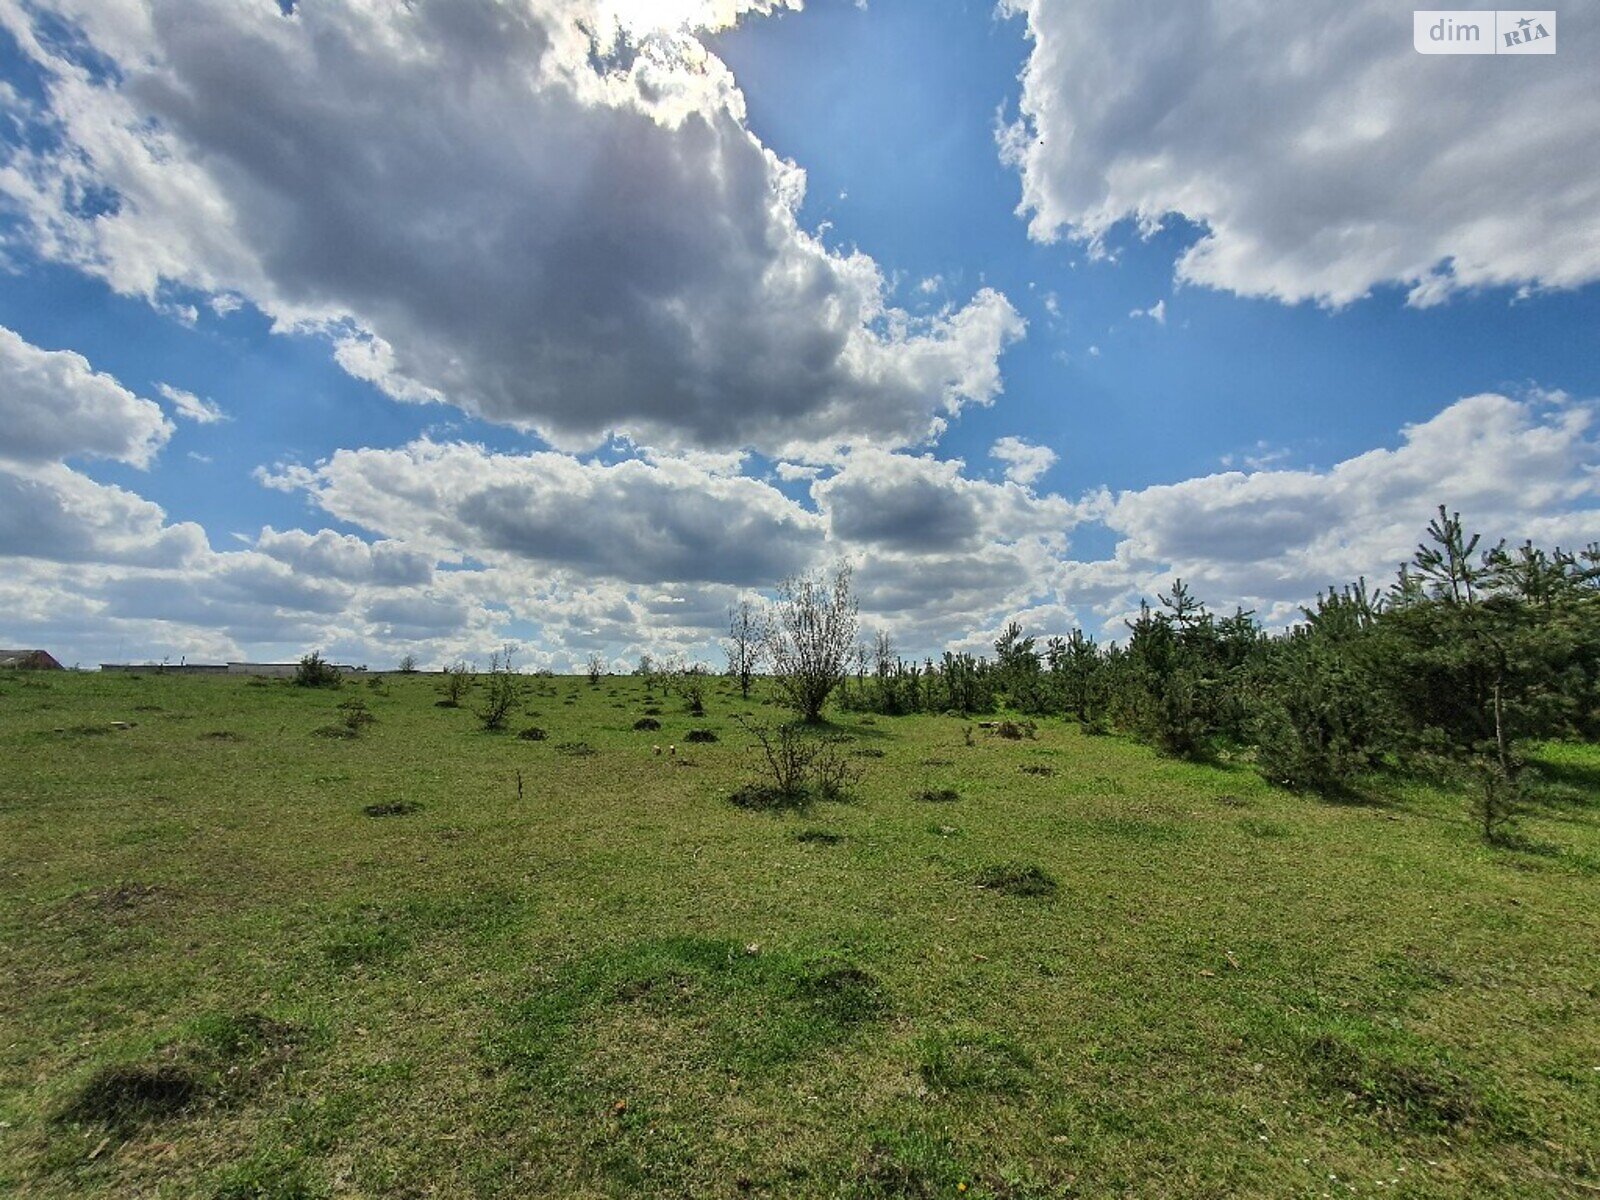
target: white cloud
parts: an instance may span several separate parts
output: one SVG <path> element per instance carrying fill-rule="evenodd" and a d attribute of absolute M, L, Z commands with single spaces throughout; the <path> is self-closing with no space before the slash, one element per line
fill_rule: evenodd
<path fill-rule="evenodd" d="M 1151 319 L 1158 325 L 1165 325 L 1166 321 L 1165 299 L 1160 299 L 1147 309 L 1134 309 L 1129 314 L 1130 318 L 1137 319 Z"/>
<path fill-rule="evenodd" d="M 71 351 L 50 351 L 34 346 L 9 329 L 0 326 L 0 450 L 0 459 L 37 463 L 84 455 L 116 460 L 146 468 L 174 430 L 155 403 L 132 394 L 109 374 L 96 372 L 82 355 Z"/>
<path fill-rule="evenodd" d="M 280 532 L 269 526 L 264 528 L 254 544 L 258 550 L 308 576 L 357 583 L 378 583 L 394 586 L 408 586 L 430 583 L 433 577 L 433 563 L 427 556 L 391 541 L 367 542 L 360 538 L 324 529 L 313 535 L 297 529 Z"/>
<path fill-rule="evenodd" d="M 842 543 L 855 544 L 877 551 L 944 554 L 975 550 L 984 545 L 1036 537 L 1058 542 L 1077 519 L 1073 507 L 1057 496 L 1040 497 L 1017 483 L 998 484 L 966 477 L 962 461 L 867 450 L 853 453 L 833 476 L 813 484 L 810 492 L 826 516 L 833 537 Z"/>
<path fill-rule="evenodd" d="M 219 406 L 190 392 L 162 383 L 157 387 L 162 396 L 172 404 L 177 415 L 187 420 L 200 424 L 210 424 L 226 421 L 228 417 Z"/>
<path fill-rule="evenodd" d="M 219 312 L 246 297 L 284 328 L 325 331 L 345 369 L 408 401 L 445 400 L 492 420 L 536 430 L 560 447 L 587 448 L 616 431 L 646 445 L 821 455 L 844 443 L 920 443 L 965 406 L 989 403 L 1000 390 L 999 355 L 1024 324 L 1005 297 L 985 288 L 962 307 L 918 319 L 889 305 L 884 274 L 864 253 L 835 254 L 797 223 L 806 174 L 766 149 L 745 126 L 743 98 L 728 70 L 695 39 L 655 29 L 632 47 L 615 41 L 590 0 L 406 5 L 327 0 L 283 14 L 275 3 L 228 0 L 60 0 L 37 9 L 0 5 L 0 20 L 47 79 L 43 110 L 11 106 L 30 131 L 0 164 L 0 186 L 37 252 L 102 277 L 119 292 L 158 300 L 176 288 L 202 292 Z M 694 23 L 716 25 L 772 4 L 673 5 Z M 57 15 L 82 29 L 83 44 L 41 33 Z"/>
<path fill-rule="evenodd" d="M 1438 504 L 1446 504 L 1488 537 L 1579 546 L 1600 538 L 1600 443 L 1595 436 L 1596 408 L 1560 394 L 1538 394 L 1522 399 L 1488 393 L 1459 400 L 1428 421 L 1405 427 L 1396 448 L 1367 451 L 1322 471 L 1274 469 L 1222 473 L 1121 494 L 1104 521 L 1123 538 L 1115 554 L 1130 588 L 1148 591 L 1176 574 L 1197 585 L 1202 596 L 1225 606 L 1240 601 L 1274 619 L 1285 619 L 1319 590 L 1365 577 L 1383 587 L 1410 556 Z"/>
<path fill-rule="evenodd" d="M 289 490 L 306 490 L 330 515 L 443 557 L 538 563 L 571 571 L 581 579 L 634 583 L 699 582 L 764 585 L 813 563 L 822 552 L 824 524 L 767 483 L 713 471 L 689 459 L 628 460 L 609 466 L 551 452 L 522 455 L 492 454 L 474 445 L 420 441 L 397 450 L 344 450 L 314 468 L 292 467 L 263 475 L 264 482 Z"/>
<path fill-rule="evenodd" d="M 690 30 L 716 31 L 730 27 L 747 13 L 769 14 L 784 8 L 799 9 L 803 0 L 598 0 L 594 7 L 603 27 L 613 23 L 622 31 L 633 36 L 667 35 Z"/>
<path fill-rule="evenodd" d="M 720 460 L 657 454 L 606 465 L 557 453 L 497 454 L 459 442 L 341 451 L 320 464 L 262 473 L 263 482 L 301 495 L 362 533 L 265 528 L 230 552 L 213 551 L 199 526 L 170 519 L 160 505 L 51 461 L 0 467 L 0 621 L 12 640 L 58 648 L 70 659 L 163 656 L 288 656 L 317 645 L 354 661 L 392 662 L 407 649 L 431 663 L 486 656 L 515 628 L 529 664 L 566 668 L 594 649 L 628 661 L 643 653 L 711 657 L 729 602 L 788 573 L 842 557 L 855 563 L 864 616 L 918 656 L 951 645 L 983 646 L 998 623 L 1018 615 L 1038 634 L 1062 633 L 1076 621 L 1115 637 L 1134 605 L 1181 574 L 1218 607 L 1240 602 L 1273 621 L 1287 621 L 1318 589 L 1365 575 L 1381 585 L 1409 555 L 1437 502 L 1448 503 L 1489 536 L 1579 545 L 1600 537 L 1600 450 L 1594 405 L 1559 394 L 1471 396 L 1402 431 L 1397 442 L 1319 470 L 1258 468 L 1070 501 L 1020 483 L 970 479 L 960 461 L 861 449 L 816 472 L 810 491 L 815 510 Z M 1098 520 L 1119 538 L 1112 557 L 1094 562 L 1069 557 L 1072 532 Z"/>
<path fill-rule="evenodd" d="M 1032 444 L 1019 437 L 1007 436 L 997 440 L 990 449 L 990 456 L 998 461 L 1005 463 L 1005 474 L 1008 479 L 1019 484 L 1030 485 L 1051 468 L 1058 459 L 1057 453 L 1047 447 Z"/>
<path fill-rule="evenodd" d="M 1023 77 L 1022 118 L 1001 133 L 1003 153 L 1020 171 L 1031 235 L 1045 241 L 1066 234 L 1100 252 L 1113 225 L 1129 219 L 1148 232 L 1174 213 L 1205 226 L 1205 235 L 1176 264 L 1179 280 L 1250 295 L 1343 306 L 1387 282 L 1409 287 L 1413 304 L 1435 304 L 1459 289 L 1498 285 L 1569 288 L 1600 279 L 1600 101 L 1591 57 L 1579 50 L 1528 60 L 1416 55 L 1409 11 L 1388 0 L 1311 0 L 1291 5 L 1141 0 L 1003 0 L 1004 11 L 1025 15 L 1033 47 Z"/>
<path fill-rule="evenodd" d="M 0 558 L 18 557 L 60 562 L 89 562 L 176 567 L 196 557 L 205 548 L 205 533 L 194 524 L 168 525 L 162 508 L 129 491 L 97 482 L 59 463 L 0 466 Z"/>

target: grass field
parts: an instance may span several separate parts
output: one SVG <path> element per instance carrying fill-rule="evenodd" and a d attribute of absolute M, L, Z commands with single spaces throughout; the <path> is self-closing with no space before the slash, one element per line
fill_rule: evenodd
<path fill-rule="evenodd" d="M 639 680 L 542 680 L 509 734 L 483 734 L 470 711 L 437 708 L 436 679 L 401 676 L 326 692 L 234 679 L 44 675 L 0 680 L 0 1194 L 33 1197 L 570 1196 L 1573 1196 L 1600 1193 L 1600 752 L 1563 746 L 1544 751 L 1540 802 L 1513 851 L 1483 846 L 1460 798 L 1402 778 L 1376 781 L 1365 803 L 1329 804 L 1270 790 L 1245 765 L 1191 766 L 1051 721 L 1032 740 L 1004 741 L 955 718 L 837 719 L 865 775 L 857 799 L 796 812 L 746 812 L 727 798 L 757 767 L 735 715 L 749 709 L 719 680 L 700 720 L 658 695 L 660 732 L 632 730 L 650 703 Z M 357 695 L 377 720 L 354 740 L 316 735 Z M 691 728 L 716 732 L 716 744 L 686 744 Z"/>

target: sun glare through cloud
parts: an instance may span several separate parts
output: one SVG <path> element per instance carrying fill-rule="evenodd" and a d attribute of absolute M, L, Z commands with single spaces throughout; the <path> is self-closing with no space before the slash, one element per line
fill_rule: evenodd
<path fill-rule="evenodd" d="M 721 28 L 733 22 L 737 14 L 733 5 L 715 0 L 602 0 L 601 12 L 626 34 L 635 39 Z"/>

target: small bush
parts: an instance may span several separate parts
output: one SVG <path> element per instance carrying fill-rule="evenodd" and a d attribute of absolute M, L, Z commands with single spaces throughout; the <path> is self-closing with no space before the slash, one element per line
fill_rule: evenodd
<path fill-rule="evenodd" d="M 537 726 L 532 726 L 523 730 L 517 735 L 520 740 L 533 742 L 546 740 L 548 735 L 546 731 L 542 728 Z"/>
<path fill-rule="evenodd" d="M 713 731 L 704 729 L 690 730 L 685 736 L 684 742 L 702 744 L 714 743 L 719 740 L 717 734 Z"/>
<path fill-rule="evenodd" d="M 661 721 L 652 717 L 643 717 L 634 723 L 633 728 L 636 731 L 658 731 L 661 727 Z"/>
<path fill-rule="evenodd" d="M 596 755 L 597 751 L 585 741 L 569 741 L 557 745 L 556 749 L 559 754 L 575 757 L 588 757 Z"/>
<path fill-rule="evenodd" d="M 442 684 L 443 698 L 435 704 L 439 707 L 458 708 L 472 686 L 474 680 L 467 664 L 463 661 L 445 667 Z"/>
<path fill-rule="evenodd" d="M 935 789 L 927 788 L 914 794 L 913 799 L 921 802 L 942 803 L 954 802 L 960 799 L 959 793 L 953 789 Z"/>
<path fill-rule="evenodd" d="M 812 799 L 840 800 L 860 781 L 861 771 L 841 752 L 837 741 L 818 738 L 795 723 L 773 727 L 739 718 L 741 724 L 757 740 L 772 782 L 742 788 L 734 797 L 734 803 L 750 808 L 799 807 Z"/>
<path fill-rule="evenodd" d="M 342 681 L 341 672 L 322 658 L 319 652 L 314 651 L 301 658 L 292 681 L 298 686 L 305 687 L 332 688 L 339 687 Z"/>
<path fill-rule="evenodd" d="M 363 700 L 358 698 L 343 702 L 338 706 L 341 713 L 340 722 L 349 732 L 351 736 L 355 736 L 376 721 L 376 717 L 372 714 Z"/>
<path fill-rule="evenodd" d="M 1022 773 L 1030 775 L 1045 777 L 1052 776 L 1056 773 L 1054 768 L 1048 765 L 1042 764 L 1025 764 L 1020 769 Z"/>
<path fill-rule="evenodd" d="M 522 677 L 513 671 L 512 660 L 515 649 L 509 645 L 492 657 L 484 700 L 476 710 L 482 729 L 487 732 L 496 732 L 505 728 L 511 716 L 522 703 Z"/>
<path fill-rule="evenodd" d="M 860 747 L 850 751 L 852 757 L 863 758 L 881 758 L 885 757 L 885 751 L 877 747 Z"/>
<path fill-rule="evenodd" d="M 687 710 L 692 716 L 701 717 L 705 715 L 704 704 L 704 695 L 709 671 L 702 665 L 696 663 L 677 676 L 676 682 L 686 702 Z"/>
<path fill-rule="evenodd" d="M 980 887 L 1010 896 L 1033 898 L 1046 898 L 1055 895 L 1059 886 L 1055 878 L 1037 866 L 1012 862 L 989 866 L 980 871 L 974 881 Z"/>
<path fill-rule="evenodd" d="M 831 801 L 844 801 L 862 779 L 862 770 L 851 762 L 839 749 L 836 743 L 827 743 L 811 763 L 811 788 L 820 799 Z"/>

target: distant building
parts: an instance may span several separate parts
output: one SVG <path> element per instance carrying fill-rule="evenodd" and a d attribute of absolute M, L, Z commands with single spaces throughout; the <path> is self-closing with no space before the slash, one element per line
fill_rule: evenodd
<path fill-rule="evenodd" d="M 226 666 L 226 672 L 231 675 L 243 675 L 276 678 L 293 678 L 298 669 L 298 663 L 271 663 L 229 662 Z"/>
<path fill-rule="evenodd" d="M 227 673 L 228 668 L 224 664 L 154 663 L 101 663 L 99 666 L 102 673 L 142 673 L 196 675 L 219 675 Z"/>
<path fill-rule="evenodd" d="M 277 678 L 293 678 L 299 669 L 300 663 L 269 663 L 229 662 L 226 667 L 227 674 L 258 676 Z M 346 664 L 329 664 L 335 670 L 344 674 L 357 673 L 361 668 Z"/>
<path fill-rule="evenodd" d="M 229 662 L 225 664 L 153 663 L 140 664 L 130 663 L 100 663 L 100 671 L 115 673 L 143 673 L 197 675 L 237 675 L 276 678 L 293 678 L 299 669 L 299 662 L 281 663 Z M 344 674 L 361 673 L 365 668 L 344 664 L 330 664 L 334 670 Z M 2 654 L 24 652 L 0 652 Z"/>
<path fill-rule="evenodd" d="M 35 670 L 65 670 L 62 664 L 46 651 L 37 649 L 22 649 L 18 650 L 0 649 L 0 669 Z"/>

